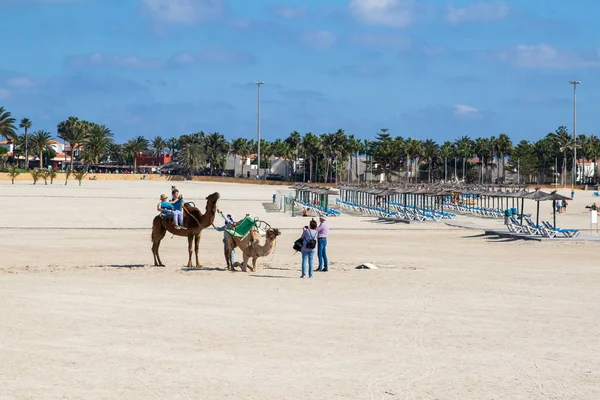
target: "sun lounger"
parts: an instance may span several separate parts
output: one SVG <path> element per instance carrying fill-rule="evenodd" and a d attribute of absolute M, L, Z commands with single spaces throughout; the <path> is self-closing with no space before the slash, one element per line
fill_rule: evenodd
<path fill-rule="evenodd" d="M 565 237 L 570 237 L 568 238 L 576 237 L 579 235 L 580 231 L 576 229 L 565 229 L 557 228 L 553 227 L 553 225 L 546 221 L 542 221 L 547 230 L 554 232 L 555 232 L 555 235 L 559 233 Z"/>

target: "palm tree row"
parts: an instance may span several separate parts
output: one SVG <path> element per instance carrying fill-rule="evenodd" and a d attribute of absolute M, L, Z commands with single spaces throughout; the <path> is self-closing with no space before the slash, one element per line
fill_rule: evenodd
<path fill-rule="evenodd" d="M 579 135 L 576 142 L 565 126 L 561 126 L 536 142 L 522 140 L 514 147 L 509 135 L 502 133 L 497 136 L 473 138 L 463 136 L 440 144 L 431 139 L 423 140 L 393 136 L 388 129 L 381 129 L 373 139 L 360 140 L 340 129 L 335 132 L 319 134 L 292 132 L 284 138 L 279 138 L 272 142 L 262 139 L 260 147 L 262 156 L 260 168 L 268 168 L 271 155 L 285 160 L 287 173 L 293 166 L 297 175 L 301 170 L 302 180 L 311 182 L 356 181 L 368 173 L 380 175 L 387 181 L 405 179 L 406 181 L 459 179 L 484 183 L 505 182 L 507 170 L 513 172 L 518 169 L 523 177 L 545 184 L 547 172 L 552 171 L 561 176 L 561 183 L 566 183 L 567 171 L 572 170 L 574 149 L 577 148 L 578 163 L 583 159 L 594 161 L 593 176 L 597 175 L 596 161 L 600 150 L 600 140 L 596 136 Z M 167 139 L 157 136 L 150 141 L 141 135 L 121 144 L 116 144 L 109 128 L 70 116 L 57 126 L 58 137 L 69 143 L 71 156 L 71 171 L 75 158 L 90 163 L 109 161 L 136 165 L 136 155 L 143 153 L 156 156 L 166 153 L 174 154 L 179 162 L 192 174 L 209 166 L 212 174 L 215 169 L 224 168 L 227 155 L 233 155 L 236 166 L 241 159 L 242 177 L 246 163 L 257 151 L 257 141 L 244 138 L 235 138 L 228 142 L 222 134 L 200 132 Z M 17 135 L 16 121 L 5 109 L 0 107 L 0 135 L 13 140 L 17 152 L 26 147 L 39 153 L 41 159 L 52 137 L 49 132 L 37 131 L 28 135 L 33 123 L 25 117 L 18 125 L 25 130 L 25 135 Z"/>

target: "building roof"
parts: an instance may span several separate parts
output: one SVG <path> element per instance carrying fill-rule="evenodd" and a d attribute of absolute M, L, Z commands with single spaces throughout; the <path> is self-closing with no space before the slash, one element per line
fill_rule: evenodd
<path fill-rule="evenodd" d="M 56 154 L 56 156 L 51 160 L 54 161 L 70 161 L 71 159 L 71 157 L 69 155 L 65 154 Z"/>
<path fill-rule="evenodd" d="M 52 145 L 61 145 L 64 143 L 54 140 L 50 140 L 48 143 Z"/>

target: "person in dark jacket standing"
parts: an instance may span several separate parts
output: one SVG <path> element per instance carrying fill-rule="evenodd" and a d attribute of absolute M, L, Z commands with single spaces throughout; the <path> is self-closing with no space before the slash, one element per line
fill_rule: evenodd
<path fill-rule="evenodd" d="M 309 227 L 304 227 L 303 233 L 301 237 L 302 241 L 302 273 L 301 278 L 306 278 L 306 273 L 307 265 L 308 263 L 308 277 L 312 279 L 313 271 L 313 264 L 314 254 L 318 237 L 317 227 L 317 223 L 314 219 L 310 221 Z"/>

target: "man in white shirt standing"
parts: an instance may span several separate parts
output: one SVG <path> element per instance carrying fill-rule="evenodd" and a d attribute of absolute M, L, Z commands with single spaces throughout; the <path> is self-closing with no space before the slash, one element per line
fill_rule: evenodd
<path fill-rule="evenodd" d="M 324 216 L 319 217 L 320 224 L 317 228 L 318 236 L 318 255 L 319 265 L 316 271 L 328 272 L 328 261 L 326 249 L 327 245 L 327 241 L 329 230 L 328 225 Z"/>

